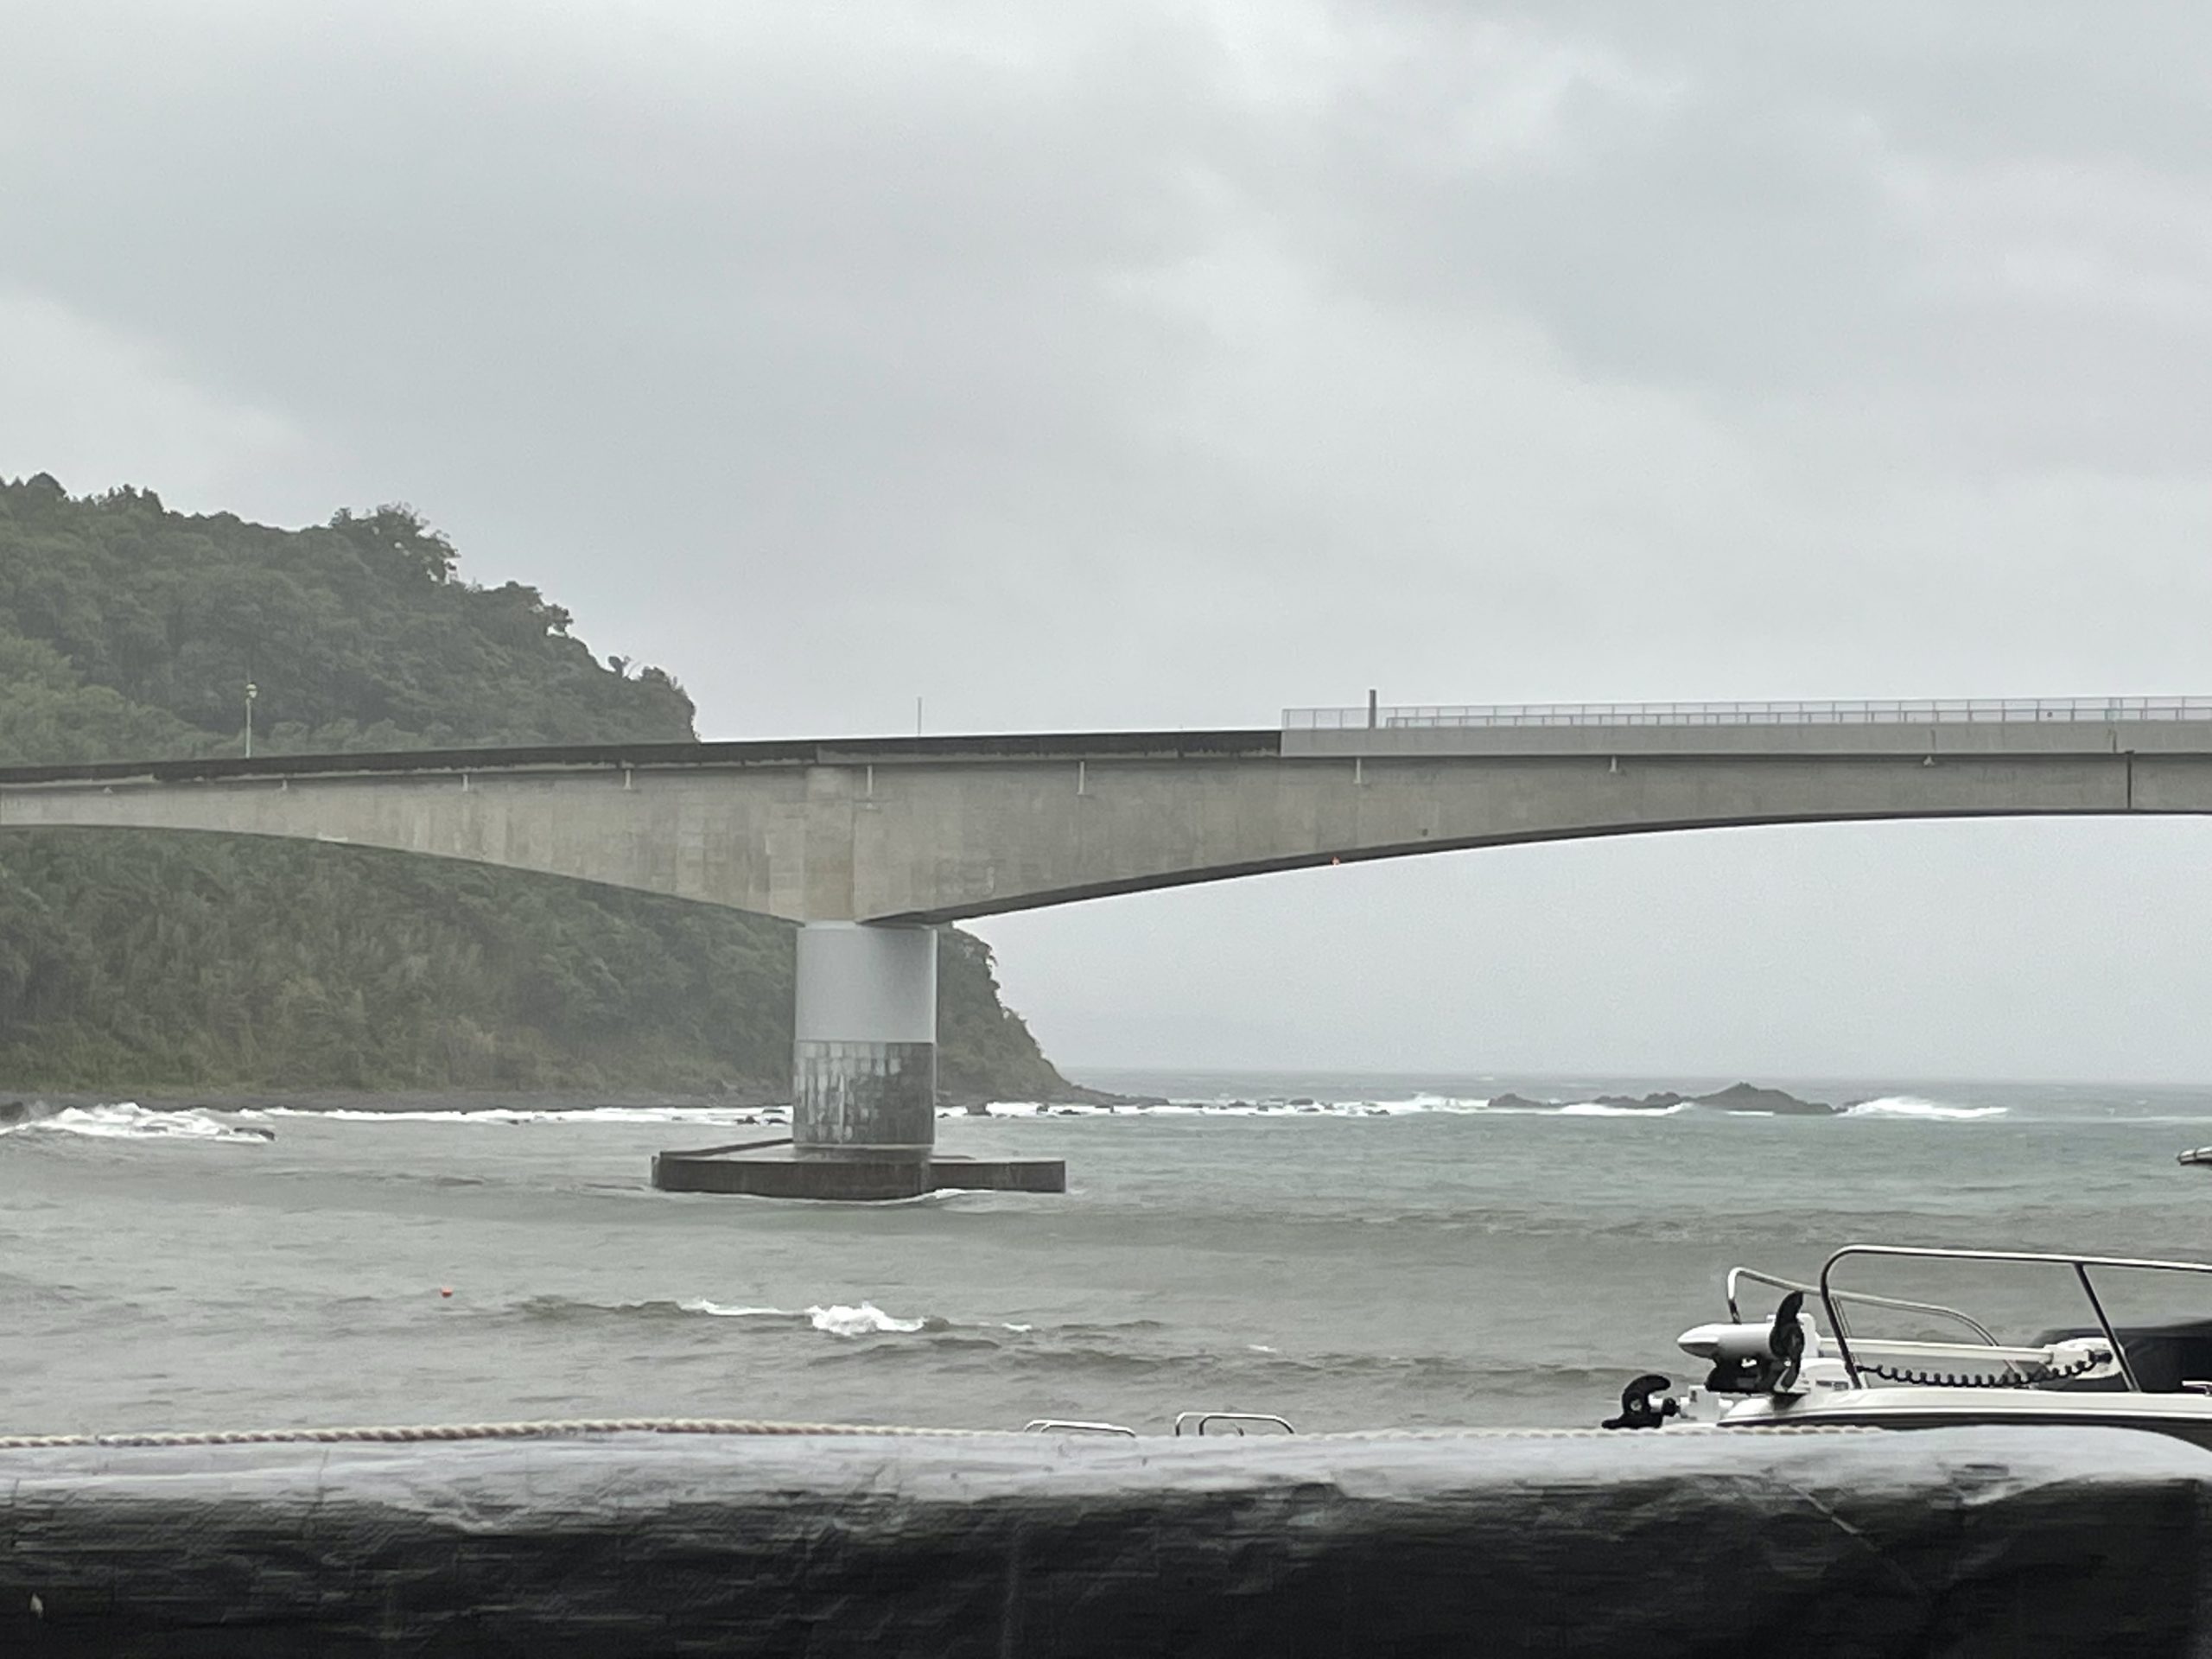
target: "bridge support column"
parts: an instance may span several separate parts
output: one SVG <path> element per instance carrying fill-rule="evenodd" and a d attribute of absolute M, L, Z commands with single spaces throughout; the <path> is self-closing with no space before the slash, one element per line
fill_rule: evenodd
<path fill-rule="evenodd" d="M 1065 1191 L 1065 1165 L 1059 1160 L 984 1160 L 939 1156 L 935 1154 L 938 936 L 933 927 L 840 923 L 802 924 L 796 940 L 792 1122 L 790 1142 L 754 1142 L 658 1154 L 652 1166 L 652 1184 L 664 1190 L 841 1200 L 877 1200 L 910 1197 L 945 1186 L 1048 1193 Z"/>
<path fill-rule="evenodd" d="M 796 947 L 792 1126 L 794 1151 L 801 1158 L 927 1162 L 935 1138 L 938 937 L 931 927 L 823 923 L 801 925 Z"/>

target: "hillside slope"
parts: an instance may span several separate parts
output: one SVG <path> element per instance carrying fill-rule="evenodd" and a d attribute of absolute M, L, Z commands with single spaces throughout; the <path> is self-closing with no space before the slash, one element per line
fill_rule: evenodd
<path fill-rule="evenodd" d="M 792 929 L 772 919 L 536 875 L 366 851 L 244 838 L 107 832 L 12 832 L 0 838 L 0 1088 L 561 1088 L 774 1092 L 788 1082 Z M 690 700 L 663 671 L 594 658 L 560 607 L 521 583 L 480 588 L 458 578 L 454 549 L 410 511 L 392 505 L 298 532 L 168 512 L 152 493 L 125 489 L 79 499 L 42 475 L 0 486 L 0 764 L 238 753 L 250 682 L 258 753 L 693 738 Z M 950 929 L 941 936 L 941 1071 L 950 1092 L 1031 1098 L 1065 1088 L 1020 1020 L 1001 1004 L 988 946 Z"/>

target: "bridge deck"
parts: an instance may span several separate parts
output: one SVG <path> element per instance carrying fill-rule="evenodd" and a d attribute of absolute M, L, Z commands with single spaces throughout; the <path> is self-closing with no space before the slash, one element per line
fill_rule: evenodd
<path fill-rule="evenodd" d="M 2212 705 L 2178 702 L 2129 709 L 2078 702 L 2045 717 L 2005 707 L 2003 717 L 1809 719 L 1554 721 L 1396 719 L 1261 730 L 997 734 L 478 749 L 22 767 L 0 771 L 0 829 L 129 828 L 277 836 L 474 861 L 670 894 L 802 921 L 939 922 L 1248 874 L 1480 847 L 1717 827 L 1914 818 L 2212 812 Z"/>

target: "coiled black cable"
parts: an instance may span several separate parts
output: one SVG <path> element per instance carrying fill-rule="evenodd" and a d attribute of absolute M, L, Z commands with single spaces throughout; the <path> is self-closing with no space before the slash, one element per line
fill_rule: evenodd
<path fill-rule="evenodd" d="M 2006 1389 L 2031 1387 L 2082 1376 L 2105 1363 L 2109 1356 L 2092 1355 L 2065 1367 L 2044 1366 L 2032 1370 L 1996 1376 L 1923 1372 L 1862 1362 L 1858 1369 L 1890 1382 L 1912 1385 L 1971 1389 Z"/>

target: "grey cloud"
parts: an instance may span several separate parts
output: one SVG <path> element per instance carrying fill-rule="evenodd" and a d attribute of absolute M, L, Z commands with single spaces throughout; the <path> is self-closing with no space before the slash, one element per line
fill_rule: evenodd
<path fill-rule="evenodd" d="M 1567 359 L 1592 376 L 1684 387 L 1740 407 L 1859 403 L 1872 426 L 1933 407 L 1942 417 L 1918 435 L 1972 465 L 2031 467 L 2069 463 L 2171 473 L 2202 463 L 2212 374 L 2212 213 L 2195 182 L 2212 134 L 2212 105 L 2202 95 L 2206 30 L 2166 13 L 2101 16 L 2086 54 L 2081 16 L 2005 11 L 2006 26 L 1931 27 L 1923 8 L 1854 10 L 1847 25 L 1726 9 L 1722 23 L 1633 8 L 1614 13 L 1596 72 L 1567 77 L 1550 113 L 1556 143 L 1536 157 L 1455 158 L 1432 140 L 1464 112 L 1479 79 L 1465 72 L 1480 37 L 1426 14 L 1446 48 L 1383 89 L 1356 88 L 1338 111 L 1321 210 L 1307 216 L 1318 254 L 1363 292 L 1446 310 L 1489 302 L 1539 318 Z M 1592 34 L 1580 9 L 1523 11 L 1524 26 L 1570 60 Z M 2033 281 L 2036 270 L 2088 271 L 2084 282 Z M 2162 70 L 2195 41 L 2196 69 Z"/>

